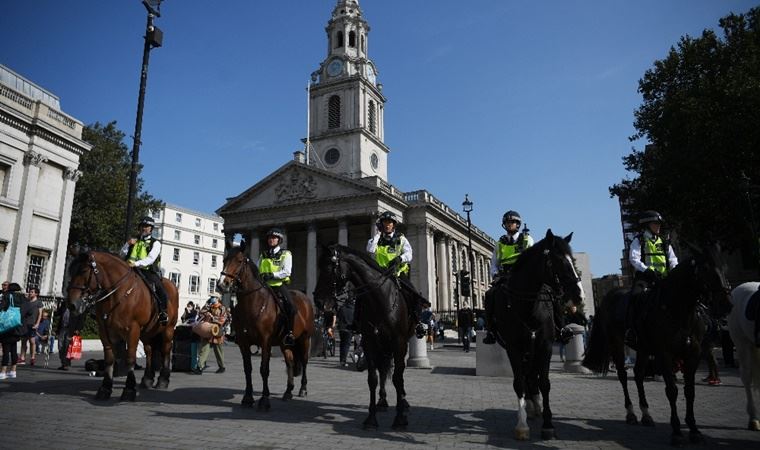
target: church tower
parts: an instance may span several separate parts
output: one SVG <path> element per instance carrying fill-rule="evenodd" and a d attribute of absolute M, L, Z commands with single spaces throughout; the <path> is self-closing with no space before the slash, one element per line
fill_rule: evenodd
<path fill-rule="evenodd" d="M 311 144 L 309 164 L 355 179 L 376 176 L 387 182 L 387 157 L 390 149 L 384 144 L 384 110 L 385 98 L 382 94 L 382 85 L 377 82 L 377 70 L 374 64 L 368 57 L 368 36 L 370 28 L 364 17 L 357 0 L 338 0 L 326 28 L 327 38 L 327 55 L 318 68 L 311 76 L 309 134 Z"/>

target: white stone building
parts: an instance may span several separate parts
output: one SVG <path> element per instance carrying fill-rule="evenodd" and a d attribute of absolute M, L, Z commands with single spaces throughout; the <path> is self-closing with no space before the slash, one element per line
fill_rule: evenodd
<path fill-rule="evenodd" d="M 81 140 L 83 127 L 81 122 L 63 112 L 58 97 L 0 64 L 0 279 L 19 283 L 25 288 L 38 287 L 42 295 L 62 295 L 66 253 L 75 186 L 82 173 L 78 170 L 80 156 L 91 149 L 91 145 Z"/>
<path fill-rule="evenodd" d="M 223 219 L 216 215 L 196 211 L 174 205 L 167 204 L 162 210 L 150 212 L 156 223 L 154 234 L 162 242 L 161 265 L 163 276 L 173 281 L 179 290 L 179 298 L 180 316 L 189 300 L 195 304 L 204 303 L 215 289 L 222 267 L 225 244 L 223 230 Z"/>

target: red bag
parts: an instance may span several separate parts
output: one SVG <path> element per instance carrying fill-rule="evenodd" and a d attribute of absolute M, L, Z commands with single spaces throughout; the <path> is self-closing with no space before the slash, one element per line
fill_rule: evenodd
<path fill-rule="evenodd" d="M 74 335 L 68 347 L 66 357 L 68 359 L 74 359 L 79 360 L 82 356 L 82 338 L 78 335 Z"/>

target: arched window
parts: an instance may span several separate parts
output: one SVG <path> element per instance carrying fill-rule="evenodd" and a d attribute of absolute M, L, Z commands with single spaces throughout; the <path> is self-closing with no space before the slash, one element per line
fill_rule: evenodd
<path fill-rule="evenodd" d="M 356 47 L 356 34 L 354 31 L 350 31 L 348 36 L 349 46 L 353 48 Z"/>
<path fill-rule="evenodd" d="M 471 268 L 468 269 L 467 264 L 467 254 L 465 250 L 463 249 L 461 254 L 462 268 L 466 270 L 470 270 Z"/>
<path fill-rule="evenodd" d="M 370 99 L 368 109 L 368 126 L 371 133 L 376 134 L 376 109 L 375 102 Z"/>
<path fill-rule="evenodd" d="M 361 51 L 366 53 L 366 48 L 365 37 L 362 33 L 361 38 Z"/>
<path fill-rule="evenodd" d="M 339 48 L 344 46 L 343 41 L 344 43 L 343 33 L 342 31 L 338 31 L 337 34 L 336 39 L 335 43 L 336 42 L 335 48 Z"/>
<path fill-rule="evenodd" d="M 328 109 L 328 128 L 332 129 L 340 127 L 341 121 L 341 101 L 340 96 L 334 95 L 329 98 Z"/>

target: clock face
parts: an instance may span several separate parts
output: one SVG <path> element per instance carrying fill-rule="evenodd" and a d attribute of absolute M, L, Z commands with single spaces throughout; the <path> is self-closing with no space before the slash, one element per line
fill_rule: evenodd
<path fill-rule="evenodd" d="M 343 61 L 339 59 L 335 59 L 329 63 L 327 67 L 327 74 L 330 76 L 336 76 L 342 73 L 343 69 Z"/>
<path fill-rule="evenodd" d="M 373 153 L 372 153 L 370 157 L 371 167 L 375 170 L 379 169 L 378 168 L 379 162 L 377 154 Z"/>
<path fill-rule="evenodd" d="M 377 83 L 376 82 L 376 75 L 374 70 L 372 66 L 368 64 L 365 70 L 366 78 L 373 84 Z"/>
<path fill-rule="evenodd" d="M 329 165 L 334 165 L 339 161 L 340 157 L 340 151 L 336 148 L 331 148 L 325 153 L 324 157 L 325 163 Z"/>

